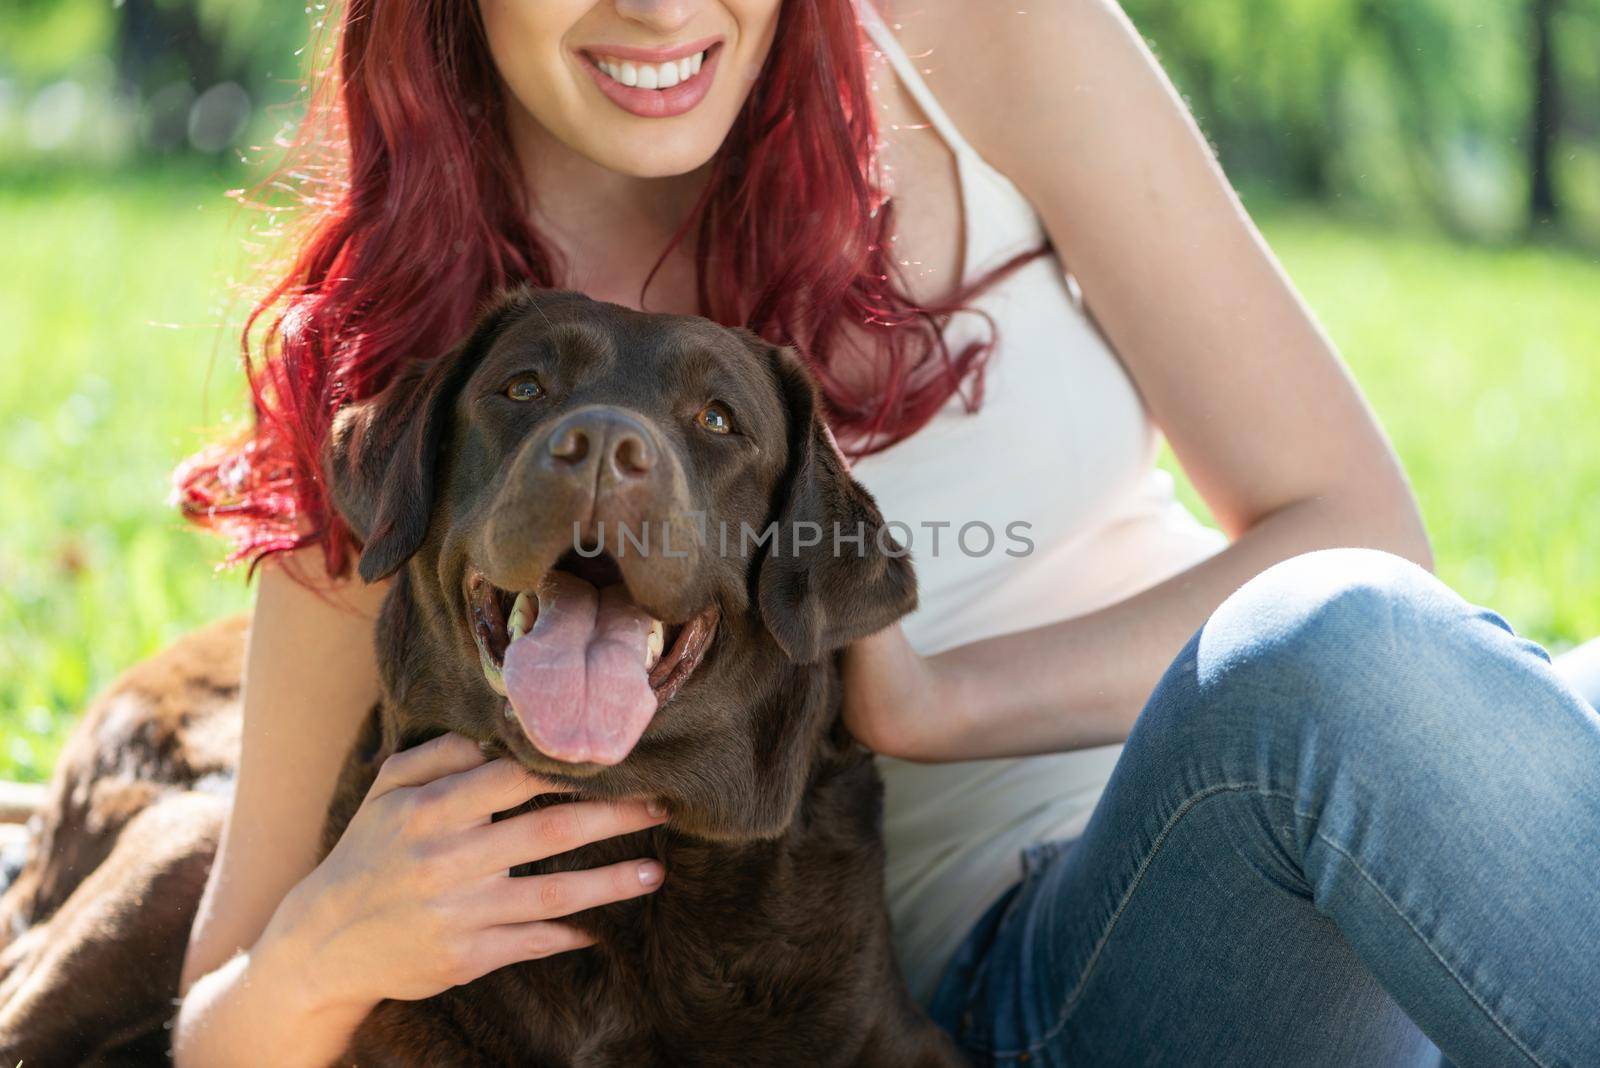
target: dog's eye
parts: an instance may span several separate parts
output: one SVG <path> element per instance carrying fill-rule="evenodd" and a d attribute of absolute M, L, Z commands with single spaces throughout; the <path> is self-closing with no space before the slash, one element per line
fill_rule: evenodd
<path fill-rule="evenodd" d="M 712 433 L 723 435 L 731 433 L 734 428 L 733 420 L 731 414 L 726 407 L 717 402 L 711 402 L 701 409 L 696 418 L 696 423 L 704 429 Z"/>
<path fill-rule="evenodd" d="M 545 391 L 535 377 L 527 376 L 515 380 L 505 389 L 505 394 L 510 400 L 523 402 L 536 400 L 544 396 Z"/>

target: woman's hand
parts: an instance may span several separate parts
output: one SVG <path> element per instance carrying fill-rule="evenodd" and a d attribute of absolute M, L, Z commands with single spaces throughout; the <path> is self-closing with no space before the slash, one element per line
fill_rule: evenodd
<path fill-rule="evenodd" d="M 332 853 L 283 900 L 254 955 L 274 959 L 305 986 L 306 1011 L 362 1015 L 382 999 L 423 999 L 509 964 L 588 946 L 592 939 L 560 920 L 572 913 L 652 892 L 661 884 L 665 870 L 654 860 L 627 861 L 591 870 L 511 878 L 509 868 L 662 823 L 667 813 L 657 802 L 570 802 L 491 822 L 491 814 L 516 807 L 555 788 L 507 758 L 487 762 L 475 743 L 456 735 L 446 735 L 389 758 Z"/>
<path fill-rule="evenodd" d="M 898 623 L 849 645 L 842 658 L 843 716 L 846 726 L 859 741 L 879 754 L 905 759 L 930 761 L 954 759 L 953 751 L 959 751 L 958 733 L 965 704 L 957 697 L 952 667 L 941 658 L 924 658 L 912 649 Z"/>

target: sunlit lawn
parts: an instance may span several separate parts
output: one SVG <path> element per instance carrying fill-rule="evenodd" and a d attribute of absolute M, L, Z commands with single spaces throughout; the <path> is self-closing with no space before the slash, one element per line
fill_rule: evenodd
<path fill-rule="evenodd" d="M 143 176 L 124 183 L 0 186 L 0 233 L 7 235 L 0 265 L 0 642 L 0 775 L 42 778 L 75 711 L 120 670 L 201 621 L 244 607 L 247 594 L 240 575 L 214 576 L 215 544 L 185 529 L 166 503 L 169 468 L 239 399 L 231 343 L 210 326 L 223 315 L 228 271 L 241 263 L 232 203 L 190 178 L 169 185 Z"/>
<path fill-rule="evenodd" d="M 1355 231 L 1319 222 L 1312 214 L 1294 213 L 1266 219 L 1269 238 L 1340 346 L 1397 446 L 1417 493 L 1432 537 L 1440 575 L 1468 597 L 1496 608 L 1525 633 L 1558 649 L 1600 632 L 1600 257 L 1540 248 L 1480 249 L 1370 229 Z"/>
<path fill-rule="evenodd" d="M 242 411 L 232 338 L 215 327 L 238 316 L 227 281 L 248 262 L 238 248 L 246 223 L 221 196 L 222 180 L 142 175 L 122 181 L 0 182 L 0 471 L 0 777 L 43 778 L 75 711 L 122 668 L 197 623 L 247 605 L 241 574 L 214 575 L 217 545 L 185 529 L 166 503 L 169 468 L 227 415 Z M 1346 353 L 1399 446 L 1424 504 L 1443 575 L 1472 598 L 1493 604 L 1534 637 L 1561 646 L 1600 627 L 1600 314 L 1600 267 L 1570 252 L 1478 249 L 1327 221 L 1309 212 L 1276 210 L 1263 218 L 1271 239 Z"/>

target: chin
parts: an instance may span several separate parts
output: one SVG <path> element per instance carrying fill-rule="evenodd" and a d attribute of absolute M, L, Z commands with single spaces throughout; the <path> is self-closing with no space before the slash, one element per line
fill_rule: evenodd
<path fill-rule="evenodd" d="M 684 175 L 708 165 L 725 140 L 730 125 L 696 113 L 665 119 L 647 119 L 629 115 L 605 101 L 567 123 L 560 139 L 568 148 L 607 170 L 634 178 L 663 178 Z"/>

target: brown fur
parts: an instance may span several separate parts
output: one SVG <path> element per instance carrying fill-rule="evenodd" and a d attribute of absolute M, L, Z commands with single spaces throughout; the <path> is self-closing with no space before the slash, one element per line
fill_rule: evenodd
<path fill-rule="evenodd" d="M 423 1002 L 384 1002 L 368 1018 L 345 1055 L 349 1064 L 722 1065 L 937 1065 L 958 1063 L 953 1047 L 914 1007 L 895 965 L 882 889 L 881 788 L 869 757 L 841 728 L 835 649 L 903 615 L 916 596 L 908 562 L 871 547 L 882 518 L 824 438 L 814 388 L 792 354 L 698 319 L 640 314 L 571 294 L 520 292 L 498 303 L 454 353 L 408 370 L 386 394 L 342 414 L 327 459 L 336 501 L 364 542 L 362 574 L 397 576 L 376 633 L 384 698 L 348 761 L 327 821 L 331 848 L 387 755 L 450 729 L 517 758 L 580 797 L 664 797 L 673 813 L 667 825 L 514 870 L 517 876 L 654 855 L 670 874 L 656 894 L 579 914 L 571 921 L 596 935 L 595 947 L 503 969 Z M 35 855 L 0 907 L 30 932 L 2 952 L 0 990 L 0 1053 L 42 1064 L 77 1062 L 168 1015 L 187 928 L 214 845 L 221 807 L 195 783 L 232 765 L 237 715 L 238 624 L 194 635 L 125 677 L 95 707 L 63 757 Z M 714 604 L 721 618 L 706 661 L 656 717 L 628 759 L 612 767 L 560 764 L 532 747 L 481 675 L 460 588 L 469 565 L 503 589 L 528 589 L 571 543 L 573 517 L 589 511 L 602 520 L 669 522 L 691 510 L 731 524 L 864 524 L 868 551 L 840 556 L 821 548 L 618 558 L 621 575 L 641 607 L 675 624 Z M 541 461 L 560 422 L 590 409 L 630 413 L 660 455 L 647 483 L 610 494 Z M 703 438 L 686 420 L 713 393 L 740 413 L 741 441 Z M 497 394 L 507 377 L 532 371 L 551 387 L 541 406 L 513 405 Z"/>
<path fill-rule="evenodd" d="M 226 805 L 226 783 L 238 758 L 238 692 L 246 621 L 240 617 L 201 629 L 125 673 L 92 705 L 59 757 L 46 804 L 37 818 L 28 861 L 0 900 L 0 1063 L 9 1065 L 146 1064 L 165 1060 L 166 1038 L 162 1025 L 171 1017 L 187 938 L 215 849 Z"/>

